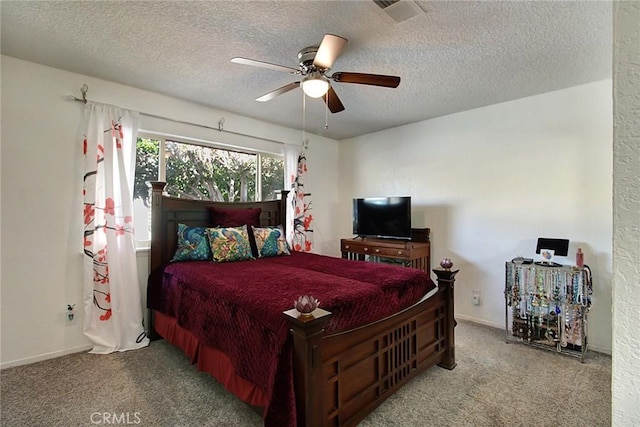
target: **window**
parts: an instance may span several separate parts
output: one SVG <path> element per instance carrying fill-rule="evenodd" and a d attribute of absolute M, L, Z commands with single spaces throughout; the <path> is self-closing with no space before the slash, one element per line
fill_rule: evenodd
<path fill-rule="evenodd" d="M 137 242 L 142 242 L 142 246 L 148 246 L 150 241 L 150 204 L 149 189 L 146 183 L 148 181 L 155 181 L 159 179 L 159 156 L 161 140 L 155 139 L 138 137 L 136 148 L 136 163 L 133 200 L 134 210 L 134 228 Z"/>
<path fill-rule="evenodd" d="M 280 193 L 283 188 L 284 178 L 284 158 L 264 155 L 260 155 L 260 173 L 258 176 L 260 183 L 259 187 L 261 191 L 261 195 L 260 199 L 264 201 L 268 200 L 272 200 L 280 198 Z"/>
<path fill-rule="evenodd" d="M 256 185 L 257 155 L 171 141 L 166 141 L 166 171 L 167 193 L 172 196 L 194 199 L 235 202 L 256 200 Z"/>
<path fill-rule="evenodd" d="M 150 240 L 150 207 L 149 190 L 145 181 L 159 180 L 168 182 L 165 191 L 171 196 L 183 198 L 234 202 L 277 199 L 284 184 L 284 159 L 276 155 L 235 151 L 209 145 L 199 145 L 145 135 L 138 138 L 137 145 L 136 172 L 134 188 L 134 207 L 136 238 L 141 245 L 147 245 Z"/>

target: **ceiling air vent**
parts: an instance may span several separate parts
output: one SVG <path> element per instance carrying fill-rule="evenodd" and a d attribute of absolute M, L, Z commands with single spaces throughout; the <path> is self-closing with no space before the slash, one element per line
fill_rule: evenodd
<path fill-rule="evenodd" d="M 419 15 L 423 15 L 424 11 L 413 1 L 409 0 L 373 0 L 382 10 L 398 23 L 409 19 Z"/>
<path fill-rule="evenodd" d="M 399 2 L 401 0 L 374 0 L 375 3 L 382 9 L 384 9 L 389 6 Z"/>

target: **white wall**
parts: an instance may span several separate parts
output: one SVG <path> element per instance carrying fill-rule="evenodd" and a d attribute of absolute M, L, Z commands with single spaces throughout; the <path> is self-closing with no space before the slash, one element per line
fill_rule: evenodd
<path fill-rule="evenodd" d="M 594 306 L 590 314 L 590 348 L 606 351 L 611 350 L 611 262 L 612 214 L 611 81 L 603 81 L 405 126 L 341 142 L 312 135 L 309 149 L 310 187 L 314 197 L 316 249 L 323 254 L 339 254 L 338 238 L 351 235 L 351 197 L 371 195 L 408 194 L 414 196 L 414 227 L 432 227 L 434 267 L 442 257 L 450 256 L 461 270 L 457 277 L 456 310 L 460 318 L 468 318 L 496 326 L 504 325 L 503 291 L 504 262 L 516 255 L 533 256 L 537 236 L 570 238 L 572 254 L 580 244 L 594 273 Z M 87 348 L 88 344 L 81 331 L 82 317 L 76 326 L 64 326 L 64 310 L 68 302 L 82 305 L 81 208 L 81 154 L 77 142 L 83 104 L 68 100 L 71 95 L 79 96 L 80 85 L 89 84 L 89 99 L 215 127 L 220 117 L 225 117 L 225 129 L 291 143 L 300 141 L 300 132 L 141 90 L 2 56 L 1 69 L 2 124 L 1 189 L 1 367 L 26 363 Z M 170 133 L 245 145 L 254 143 L 238 137 L 142 117 L 142 128 Z M 141 252 L 140 286 L 145 284 L 147 256 Z M 471 289 L 482 291 L 482 304 L 474 307 L 471 302 Z M 261 149 L 277 150 L 276 146 L 263 141 Z"/>
<path fill-rule="evenodd" d="M 174 119 L 216 127 L 220 118 L 225 117 L 225 130 L 251 134 L 258 137 L 295 144 L 301 141 L 301 131 L 282 127 L 141 90 L 2 56 L 1 63 L 2 154 L 1 159 L 2 228 L 1 293 L 1 368 L 26 363 L 88 348 L 88 342 L 82 332 L 83 312 L 75 325 L 65 327 L 64 314 L 67 303 L 82 305 L 82 169 L 79 133 L 84 104 L 69 100 L 71 96 L 80 96 L 80 88 L 84 82 L 89 86 L 89 99 Z M 310 173 L 308 185 L 314 196 L 316 250 L 321 253 L 335 253 L 337 235 L 334 231 L 333 212 L 338 203 L 337 188 L 338 145 L 336 141 L 309 134 L 308 162 Z M 272 152 L 283 150 L 280 144 L 253 140 L 226 133 L 141 116 L 142 129 L 250 147 Z M 147 272 L 148 258 L 147 253 L 138 253 L 140 285 L 144 290 Z"/>
<path fill-rule="evenodd" d="M 614 2 L 614 76 L 614 94 L 613 194 L 614 213 L 613 264 L 614 268 L 613 285 L 613 341 L 612 364 L 612 425 L 617 427 L 640 426 L 640 327 L 640 231 L 640 24 L 640 2 Z"/>
<path fill-rule="evenodd" d="M 504 262 L 518 255 L 534 257 L 537 237 L 570 238 L 569 257 L 559 260 L 570 265 L 579 246 L 585 253 L 585 262 L 592 268 L 594 289 L 593 307 L 589 315 L 589 348 L 611 352 L 612 199 L 612 114 L 611 81 L 607 80 L 469 111 L 354 138 L 340 142 L 340 235 L 351 236 L 351 198 L 365 196 L 412 195 L 413 227 L 431 227 L 433 268 L 441 258 L 450 256 L 459 270 L 455 292 L 457 317 L 504 328 Z M 481 305 L 472 305 L 472 292 L 475 288 L 481 291 Z"/>

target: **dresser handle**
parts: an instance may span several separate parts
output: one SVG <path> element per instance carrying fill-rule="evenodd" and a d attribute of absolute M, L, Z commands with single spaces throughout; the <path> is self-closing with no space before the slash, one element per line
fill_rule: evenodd
<path fill-rule="evenodd" d="M 378 253 L 381 251 L 379 249 L 375 249 L 375 252 Z"/>
<path fill-rule="evenodd" d="M 345 245 L 345 249 L 349 249 L 351 247 L 349 245 Z"/>
<path fill-rule="evenodd" d="M 367 252 L 368 250 L 367 246 L 366 248 L 365 246 L 364 251 Z"/>
<path fill-rule="evenodd" d="M 402 255 L 403 253 L 403 251 L 399 250 L 398 253 L 398 255 Z"/>

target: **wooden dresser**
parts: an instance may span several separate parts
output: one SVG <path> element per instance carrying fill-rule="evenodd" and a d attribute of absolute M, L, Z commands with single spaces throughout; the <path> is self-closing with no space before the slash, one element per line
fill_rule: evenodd
<path fill-rule="evenodd" d="M 341 246 L 342 258 L 357 260 L 363 260 L 381 262 L 389 262 L 423 270 L 429 275 L 431 270 L 430 263 L 430 251 L 429 228 L 425 229 L 412 229 L 412 240 L 408 241 L 402 240 L 387 239 L 365 238 L 358 237 L 341 239 Z"/>

